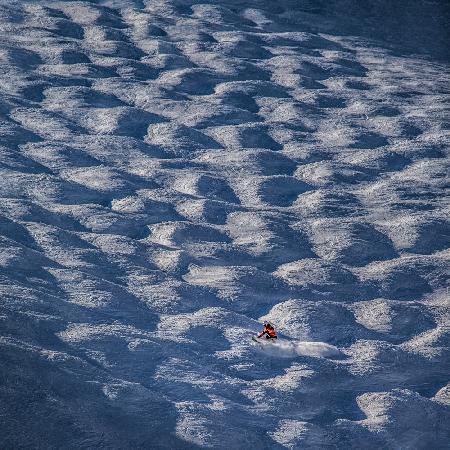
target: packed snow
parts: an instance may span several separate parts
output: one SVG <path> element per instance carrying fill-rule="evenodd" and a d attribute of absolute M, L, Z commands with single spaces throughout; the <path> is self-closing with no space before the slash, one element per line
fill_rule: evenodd
<path fill-rule="evenodd" d="M 450 440 L 450 224 L 449 5 L 447 1 L 331 0 L 184 0 L 0 1 L 0 449 L 330 449 L 447 450 Z M 280 333 L 278 341 L 251 341 L 268 319 Z"/>

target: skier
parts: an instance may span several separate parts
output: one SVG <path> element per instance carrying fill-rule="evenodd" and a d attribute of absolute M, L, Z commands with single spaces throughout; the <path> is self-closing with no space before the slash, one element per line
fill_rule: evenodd
<path fill-rule="evenodd" d="M 265 335 L 266 335 L 266 339 L 277 339 L 277 333 L 275 329 L 270 322 L 264 322 L 264 328 L 262 332 L 258 335 L 258 338 L 260 338 Z"/>

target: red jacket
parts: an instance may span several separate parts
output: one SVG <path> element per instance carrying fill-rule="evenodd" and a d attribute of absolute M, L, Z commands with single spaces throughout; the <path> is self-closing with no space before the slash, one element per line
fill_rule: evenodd
<path fill-rule="evenodd" d="M 266 335 L 267 333 L 268 337 L 273 338 L 277 337 L 277 333 L 274 328 L 269 325 L 265 325 L 264 328 L 263 332 L 261 332 L 258 336 L 258 337 L 262 337 L 265 333 Z"/>

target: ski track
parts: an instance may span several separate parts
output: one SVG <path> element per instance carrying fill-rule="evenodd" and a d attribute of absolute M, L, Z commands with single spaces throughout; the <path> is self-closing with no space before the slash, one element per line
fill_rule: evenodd
<path fill-rule="evenodd" d="M 449 316 L 450 205 L 449 200 L 449 67 L 441 46 L 442 30 L 422 15 L 423 34 L 405 43 L 400 34 L 417 23 L 413 15 L 404 13 L 404 27 L 391 26 L 391 36 L 375 25 L 367 31 L 357 20 L 364 10 L 348 0 L 328 16 L 323 2 L 266 1 L 112 0 L 101 2 L 74 1 L 2 2 L 0 6 L 0 130 L 0 448 L 5 449 L 58 449 L 65 448 L 152 449 L 221 448 L 242 449 L 445 449 L 450 441 Z M 260 352 L 249 339 L 270 319 L 284 338 L 278 351 Z M 396 22 L 387 12 L 381 23 Z M 445 2 L 427 2 L 437 9 Z"/>

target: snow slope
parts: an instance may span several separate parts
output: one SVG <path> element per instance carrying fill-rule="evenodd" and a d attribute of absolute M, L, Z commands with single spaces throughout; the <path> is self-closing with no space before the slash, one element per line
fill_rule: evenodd
<path fill-rule="evenodd" d="M 0 2 L 0 440 L 1 449 L 203 449 L 445 449 L 450 441 L 450 311 L 449 92 L 448 3 L 436 1 L 221 0 L 49 1 Z M 270 319 L 283 338 L 267 352 L 249 339 Z"/>

